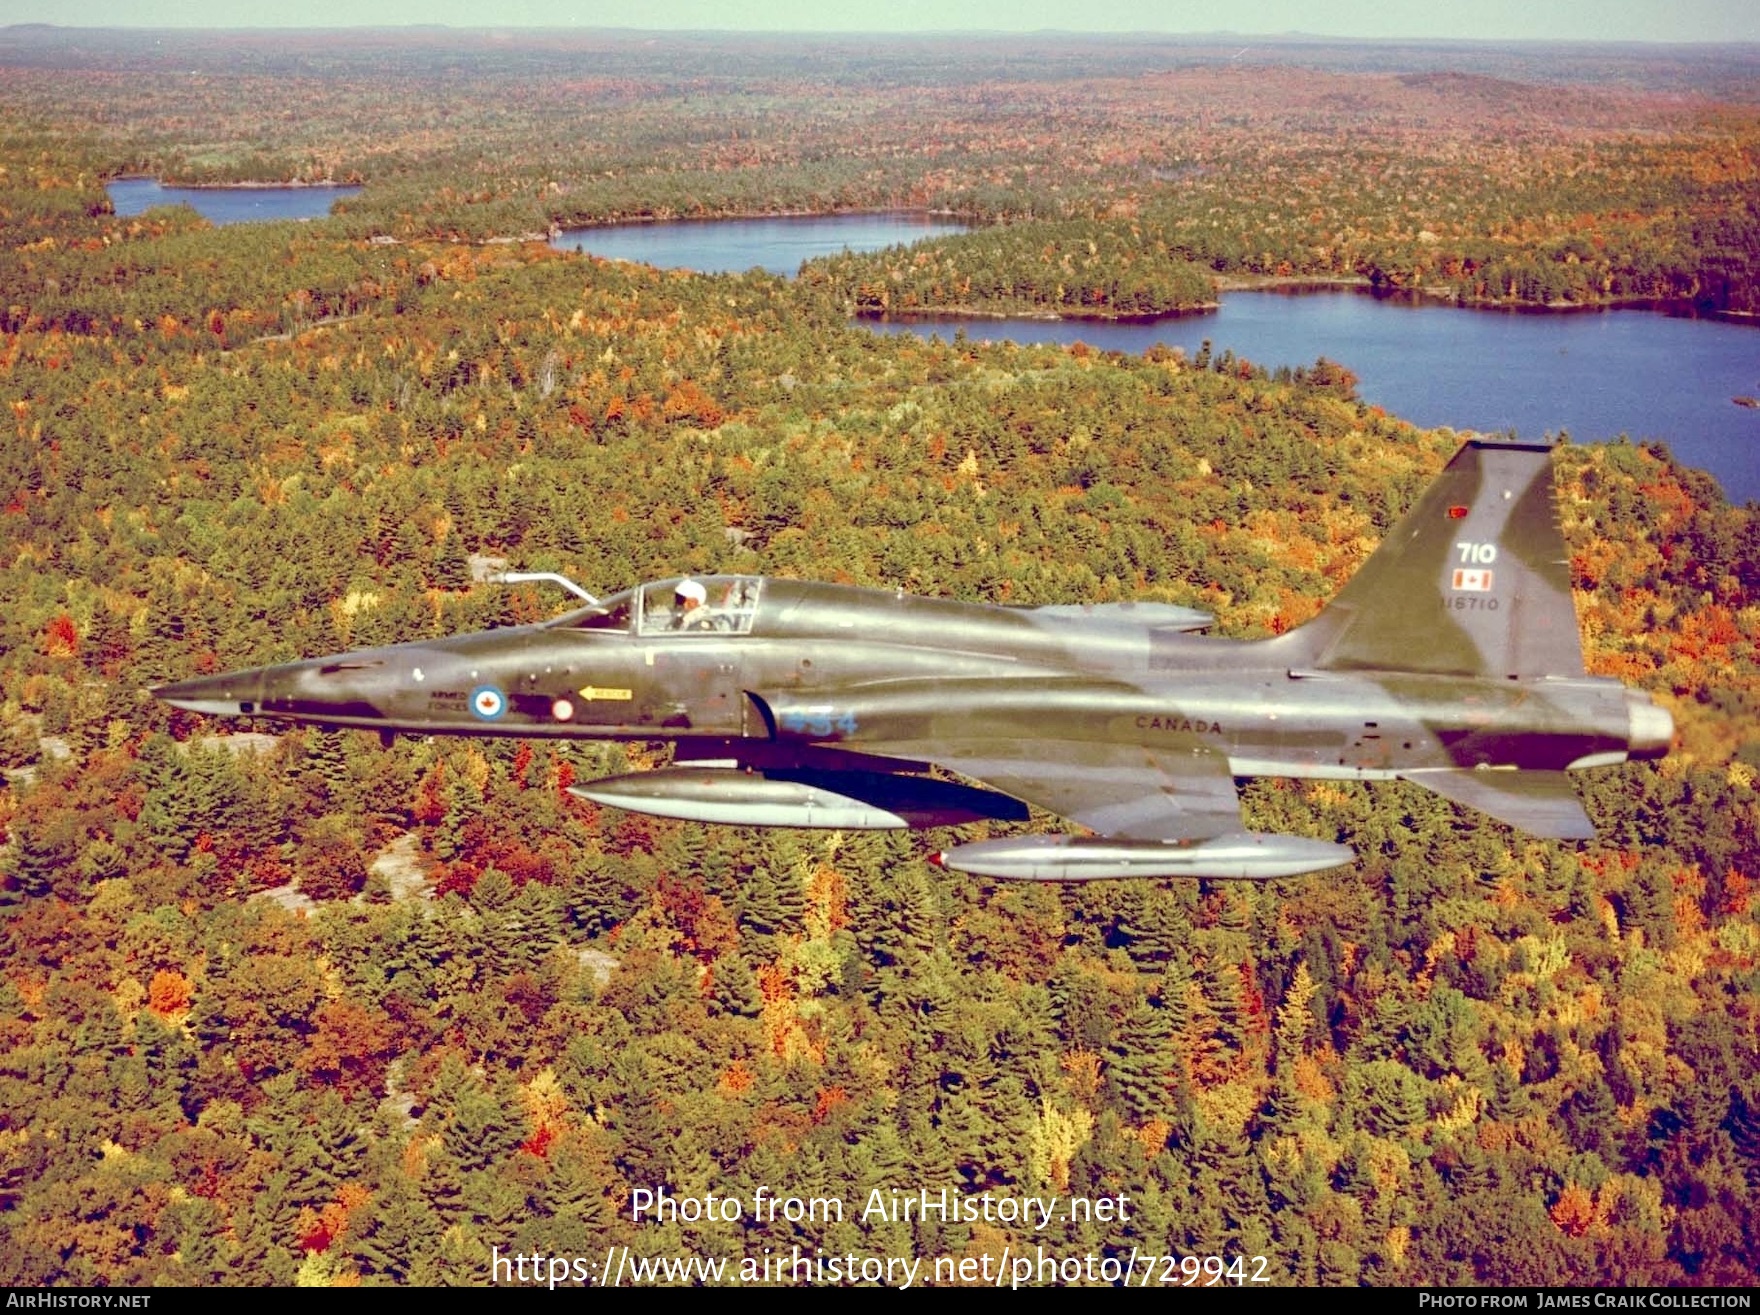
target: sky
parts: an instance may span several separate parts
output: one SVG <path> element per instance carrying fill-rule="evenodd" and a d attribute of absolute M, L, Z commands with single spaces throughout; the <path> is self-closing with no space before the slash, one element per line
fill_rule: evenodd
<path fill-rule="evenodd" d="M 602 27 L 677 30 L 896 32 L 998 31 L 1303 33 L 1339 37 L 1570 40 L 1674 42 L 1760 42 L 1760 4 L 1753 0 L 1380 0 L 972 0 L 487 0 L 275 0 L 247 7 L 236 0 L 0 0 L 0 23 L 43 22 L 67 26 L 188 27 L 344 27 L 440 23 L 460 27 Z"/>

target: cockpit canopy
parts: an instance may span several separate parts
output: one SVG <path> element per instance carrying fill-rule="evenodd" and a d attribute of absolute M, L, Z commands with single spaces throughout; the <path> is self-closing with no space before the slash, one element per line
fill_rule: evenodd
<path fill-rule="evenodd" d="M 557 628 L 632 632 L 645 636 L 672 634 L 687 636 L 745 634 L 751 631 L 762 590 L 761 576 L 706 575 L 669 578 L 624 591 L 603 600 L 600 604 L 565 615 L 552 624 Z"/>

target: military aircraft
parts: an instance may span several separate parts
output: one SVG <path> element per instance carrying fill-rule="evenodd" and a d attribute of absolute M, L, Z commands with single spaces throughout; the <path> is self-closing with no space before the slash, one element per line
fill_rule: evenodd
<path fill-rule="evenodd" d="M 673 741 L 673 766 L 584 783 L 575 792 L 600 804 L 700 822 L 783 827 L 888 828 L 1026 821 L 1030 804 L 1080 825 L 1080 834 L 1018 834 L 954 847 L 933 857 L 948 868 L 1001 879 L 1065 881 L 1162 875 L 1266 880 L 1351 863 L 1349 846 L 1244 829 L 1235 778 L 1404 779 L 1537 836 L 1583 840 L 1595 834 L 1566 772 L 1667 754 L 1675 729 L 1669 713 L 1642 693 L 1585 673 L 1562 538 L 1554 517 L 1549 447 L 1479 439 L 1468 443 L 1338 595 L 1310 623 L 1270 640 L 1206 637 L 1207 615 L 1155 602 L 1013 608 L 746 574 L 664 579 L 599 600 L 560 576 L 508 576 L 559 580 L 588 602 L 547 622 L 386 647 L 184 681 L 152 692 L 192 712 L 414 733 Z"/>

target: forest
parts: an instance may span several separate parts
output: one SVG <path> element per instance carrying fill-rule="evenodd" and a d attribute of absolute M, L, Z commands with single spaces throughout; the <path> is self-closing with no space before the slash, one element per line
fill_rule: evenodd
<path fill-rule="evenodd" d="M 1095 72 L 1096 53 L 933 46 L 816 62 L 785 42 L 630 54 L 610 38 L 538 49 L 437 33 L 398 52 L 309 35 L 272 47 L 232 33 L 145 54 L 122 38 L 6 31 L 0 61 L 0 707 L 0 1284 L 487 1284 L 491 1253 L 756 1255 L 769 1250 L 994 1258 L 1011 1249 L 1266 1258 L 1275 1284 L 1755 1284 L 1760 1187 L 1760 515 L 1653 445 L 1559 446 L 1556 483 L 1589 669 L 1655 692 L 1681 726 L 1672 756 L 1578 775 L 1601 839 L 1579 846 L 1533 840 L 1404 785 L 1259 782 L 1243 791 L 1248 824 L 1351 843 L 1361 860 L 1343 879 L 1012 886 L 930 868 L 931 836 L 706 828 L 591 807 L 568 784 L 664 761 L 656 746 L 413 739 L 206 722 L 145 693 L 165 679 L 549 616 L 561 598 L 481 580 L 484 558 L 609 589 L 680 571 L 764 572 L 1019 604 L 1151 599 L 1203 607 L 1230 636 L 1271 635 L 1312 618 L 1461 442 L 1362 404 L 1341 365 L 1271 372 L 1243 359 L 875 336 L 848 311 L 958 302 L 1091 314 L 1209 294 L 1214 275 L 1327 275 L 1528 298 L 1490 270 L 1587 271 L 1530 299 L 1662 294 L 1753 308 L 1758 102 L 1739 60 L 1636 70 L 1615 50 L 1559 55 L 1568 95 L 1514 56 L 1278 51 L 1256 64 L 1152 49 Z M 660 271 L 550 249 L 548 226 L 626 216 L 941 207 L 994 225 L 929 247 L 811 265 L 799 279 Z M 872 1189 L 1130 1197 L 1129 1219 L 1062 1221 L 1044 1232 L 988 1221 L 632 1222 L 632 1189 L 862 1198 Z M 184 208 L 116 218 L 101 183 L 137 170 L 184 178 L 360 178 L 368 188 L 329 221 L 213 228 Z"/>
<path fill-rule="evenodd" d="M 173 182 L 351 181 L 371 186 L 339 207 L 336 229 L 353 235 L 479 241 L 612 221 L 898 208 L 942 211 L 994 230 L 827 264 L 817 276 L 853 311 L 927 309 L 1117 316 L 1177 310 L 1213 299 L 1207 280 L 1339 281 L 1475 305 L 1561 306 L 1659 302 L 1754 314 L 1760 262 L 1760 68 L 1751 49 L 1350 45 L 1293 39 L 1240 48 L 1224 41 L 997 38 L 969 43 L 629 34 L 416 32 L 207 38 L 15 28 L 0 30 L 8 125 L 23 146 L 39 131 L 72 164 L 86 208 L 103 206 L 102 177 L 143 171 Z"/>

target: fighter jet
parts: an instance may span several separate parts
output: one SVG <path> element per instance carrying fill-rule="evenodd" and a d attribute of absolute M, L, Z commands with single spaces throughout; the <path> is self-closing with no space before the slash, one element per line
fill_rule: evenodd
<path fill-rule="evenodd" d="M 706 823 L 823 828 L 945 827 L 980 820 L 1026 822 L 1030 804 L 1077 825 L 1061 834 L 1023 833 L 956 846 L 932 857 L 949 868 L 999 879 L 1055 881 L 1172 876 L 1268 880 L 1353 862 L 1348 845 L 1244 828 L 1235 778 L 1403 779 L 1534 835 L 1574 841 L 1595 833 L 1566 773 L 1667 754 L 1673 719 L 1645 694 L 1585 673 L 1562 538 L 1554 516 L 1548 446 L 1478 439 L 1467 444 L 1331 603 L 1308 625 L 1256 642 L 1207 636 L 1208 615 L 1156 602 L 1014 608 L 748 574 L 668 578 L 600 599 L 561 579 L 587 603 L 548 622 L 366 650 L 179 682 L 152 691 L 167 703 L 200 713 L 414 733 L 674 742 L 673 766 L 587 782 L 575 792 L 599 804 Z"/>

